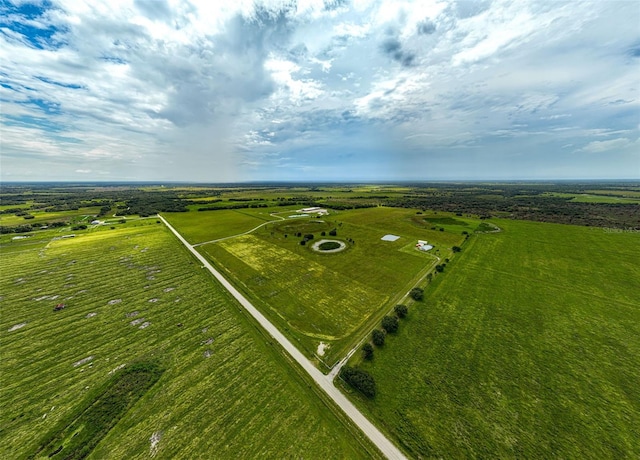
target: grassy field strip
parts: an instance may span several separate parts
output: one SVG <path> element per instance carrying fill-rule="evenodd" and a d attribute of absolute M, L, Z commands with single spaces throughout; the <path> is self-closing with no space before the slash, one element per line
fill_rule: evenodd
<path fill-rule="evenodd" d="M 382 317 L 392 311 L 395 306 L 399 304 L 406 304 L 409 299 L 409 293 L 412 288 L 421 285 L 428 274 L 432 272 L 436 264 L 440 262 L 440 257 L 429 255 L 435 259 L 431 265 L 428 265 L 411 280 L 403 291 L 399 292 L 396 296 L 387 302 L 386 308 L 380 310 L 376 315 L 372 315 L 363 326 L 360 327 L 354 335 L 355 339 L 351 344 L 345 347 L 351 346 L 351 349 L 345 354 L 343 358 L 331 366 L 331 370 L 328 374 L 330 378 L 335 378 L 339 373 L 342 368 L 360 348 L 364 343 L 370 339 L 371 331 L 377 327 Z"/>
<path fill-rule="evenodd" d="M 315 382 L 369 438 L 388 459 L 404 459 L 402 452 L 394 445 L 365 417 L 355 407 L 337 388 L 333 386 L 333 382 L 319 371 L 306 357 L 237 290 L 200 254 L 162 217 L 163 221 L 174 234 L 190 251 L 255 319 L 309 375 Z"/>
<path fill-rule="evenodd" d="M 243 233 L 263 223 L 265 219 L 268 219 L 268 214 L 257 216 L 247 212 L 242 213 L 237 210 L 219 210 L 215 211 L 192 212 L 178 213 L 168 213 L 162 214 L 182 232 L 190 243 L 196 244 Z"/>
<path fill-rule="evenodd" d="M 200 243 L 194 244 L 193 247 L 195 247 L 207 244 L 219 242 L 238 237 L 244 236 L 252 233 L 270 223 L 274 221 L 269 220 L 245 232 L 235 235 L 220 238 Z M 271 216 L 284 220 L 284 218 L 276 215 L 272 212 Z M 245 213 L 239 213 L 241 214 L 250 215 Z"/>
<path fill-rule="evenodd" d="M 2 353 L 0 399 L 0 458 L 24 458 L 59 421 L 72 416 L 85 396 L 105 382 L 115 370 L 140 358 L 158 359 L 166 369 L 158 383 L 135 404 L 98 444 L 88 458 L 140 458 L 155 454 L 160 458 L 222 457 L 227 458 L 283 457 L 294 458 L 369 458 L 374 451 L 366 451 L 301 378 L 291 373 L 287 362 L 240 313 L 224 291 L 211 283 L 210 275 L 204 272 L 165 227 L 148 220 L 135 227 L 79 234 L 75 239 L 53 241 L 48 248 L 3 254 L 3 269 L 0 273 L 1 292 L 0 339 Z M 53 306 L 62 301 L 66 309 L 53 313 Z M 130 324 L 143 318 L 151 324 L 140 330 L 141 323 Z"/>

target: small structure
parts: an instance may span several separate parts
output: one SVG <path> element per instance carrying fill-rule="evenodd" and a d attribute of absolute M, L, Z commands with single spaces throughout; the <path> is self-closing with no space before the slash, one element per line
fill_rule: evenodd
<path fill-rule="evenodd" d="M 92 222 L 91 220 L 91 225 L 100 225 L 102 222 L 98 220 L 93 220 Z"/>
<path fill-rule="evenodd" d="M 418 250 L 425 251 L 425 252 L 430 250 L 433 249 L 433 246 L 428 244 L 428 242 L 423 240 L 418 240 L 418 242 L 416 245 L 416 247 Z"/>
<path fill-rule="evenodd" d="M 53 310 L 55 311 L 59 311 L 65 308 L 66 305 L 64 303 L 60 303 L 56 305 Z"/>
<path fill-rule="evenodd" d="M 297 211 L 304 214 L 315 214 L 319 216 L 322 215 L 328 215 L 328 211 L 326 209 L 319 207 L 311 207 L 307 208 L 304 208 L 300 210 Z"/>
<path fill-rule="evenodd" d="M 390 241 L 392 242 L 397 240 L 401 237 L 395 235 L 389 234 L 382 236 L 381 240 L 386 241 Z"/>

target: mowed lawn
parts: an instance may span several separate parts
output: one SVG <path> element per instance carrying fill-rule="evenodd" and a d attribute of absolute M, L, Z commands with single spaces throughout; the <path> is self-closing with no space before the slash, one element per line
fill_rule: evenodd
<path fill-rule="evenodd" d="M 379 388 L 374 401 L 353 397 L 413 458 L 640 458 L 640 268 L 638 257 L 639 233 L 606 233 L 603 229 L 516 221 L 494 221 L 504 232 L 475 236 L 457 259 L 427 288 L 425 300 L 411 308 L 408 318 L 401 321 L 398 336 L 388 336 L 383 349 L 376 349 L 373 361 L 359 364 L 372 373 Z"/>
<path fill-rule="evenodd" d="M 0 277 L 0 338 L 2 359 L 0 363 L 0 458 L 23 458 L 35 453 L 43 437 L 84 405 L 85 397 L 121 368 L 137 361 L 158 361 L 165 373 L 102 439 L 88 458 L 234 458 L 365 458 L 370 456 L 362 445 L 256 327 L 166 229 L 152 218 L 147 224 L 83 234 L 72 238 L 3 253 L 3 267 Z M 65 309 L 55 312 L 52 307 L 64 302 Z M 55 458 L 66 456 L 64 448 Z M 45 458 L 52 452 L 40 452 Z"/>
<path fill-rule="evenodd" d="M 189 243 L 195 244 L 244 233 L 266 222 L 278 219 L 271 216 L 263 208 L 259 210 L 253 209 L 223 210 L 199 212 L 195 211 L 180 213 L 161 213 L 173 225 Z"/>

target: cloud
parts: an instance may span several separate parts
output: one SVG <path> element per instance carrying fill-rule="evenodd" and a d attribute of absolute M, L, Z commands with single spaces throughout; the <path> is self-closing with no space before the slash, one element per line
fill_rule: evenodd
<path fill-rule="evenodd" d="M 591 153 L 595 153 L 608 152 L 608 151 L 625 149 L 634 144 L 638 144 L 638 142 L 633 142 L 626 138 L 618 138 L 609 140 L 601 141 L 593 141 L 584 146 L 580 151 Z"/>
<path fill-rule="evenodd" d="M 236 2 L 210 2 L 202 0 L 136 0 L 106 1 L 53 0 L 49 2 L 0 2 L 0 87 L 3 176 L 61 180 L 81 170 L 101 171 L 113 179 L 218 181 L 285 178 L 327 180 L 338 177 L 407 178 L 448 178 L 455 170 L 467 177 L 520 177 L 532 171 L 548 179 L 547 171 L 561 171 L 568 177 L 592 177 L 602 171 L 623 177 L 638 169 L 633 149 L 638 147 L 640 100 L 637 93 L 638 10 L 632 2 L 618 2 L 615 8 L 585 0 L 566 3 L 530 1 L 337 1 L 240 0 Z M 583 155 L 580 165 L 575 165 L 575 147 L 581 151 L 606 155 Z"/>
<path fill-rule="evenodd" d="M 429 35 L 433 34 L 436 30 L 436 24 L 431 21 L 427 19 L 418 24 L 418 34 L 425 35 Z"/>

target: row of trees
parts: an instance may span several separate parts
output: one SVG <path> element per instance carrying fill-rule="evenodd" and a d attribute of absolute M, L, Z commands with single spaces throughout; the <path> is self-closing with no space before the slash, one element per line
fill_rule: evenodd
<path fill-rule="evenodd" d="M 372 330 L 371 341 L 364 344 L 362 348 L 363 358 L 366 360 L 372 360 L 374 355 L 374 346 L 380 347 L 384 345 L 386 335 L 396 333 L 399 327 L 399 319 L 405 318 L 408 313 L 408 307 L 402 304 L 394 306 L 394 315 L 387 315 L 382 318 L 380 329 Z M 365 396 L 369 398 L 375 397 L 376 391 L 375 379 L 365 370 L 345 366 L 341 369 L 340 376 L 343 380 Z"/>

